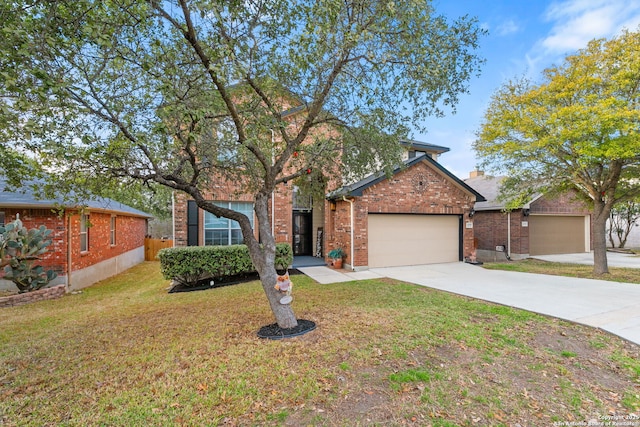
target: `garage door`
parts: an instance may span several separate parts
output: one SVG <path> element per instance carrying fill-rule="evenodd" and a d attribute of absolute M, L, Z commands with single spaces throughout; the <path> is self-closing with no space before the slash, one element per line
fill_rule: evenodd
<path fill-rule="evenodd" d="M 585 216 L 532 216 L 529 217 L 529 229 L 530 255 L 539 255 L 556 254 L 585 252 Z"/>
<path fill-rule="evenodd" d="M 451 262 L 459 261 L 460 233 L 458 215 L 407 215 L 391 214 L 389 215 L 368 215 L 369 247 L 368 267 L 380 267 L 410 265 Z"/>

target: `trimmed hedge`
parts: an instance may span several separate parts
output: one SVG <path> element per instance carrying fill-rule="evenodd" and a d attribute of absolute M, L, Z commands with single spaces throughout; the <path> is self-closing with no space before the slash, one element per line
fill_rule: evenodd
<path fill-rule="evenodd" d="M 159 251 L 158 255 L 161 265 L 161 272 L 166 279 L 171 279 L 188 286 L 194 286 L 198 281 L 208 278 L 217 278 L 252 273 L 256 271 L 251 261 L 247 245 L 233 245 L 231 246 L 199 246 L 166 248 Z M 291 246 L 286 243 L 278 243 L 276 247 L 275 268 L 280 269 L 286 269 L 293 261 L 293 254 Z"/>

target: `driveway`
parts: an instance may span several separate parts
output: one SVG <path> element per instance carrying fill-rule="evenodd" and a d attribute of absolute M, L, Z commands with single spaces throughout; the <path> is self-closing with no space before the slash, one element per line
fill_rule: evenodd
<path fill-rule="evenodd" d="M 533 256 L 532 258 L 548 261 L 564 263 L 584 264 L 593 265 L 593 252 L 589 252 L 587 253 L 561 254 L 559 255 L 547 255 Z M 607 260 L 610 267 L 640 268 L 640 256 L 614 252 L 607 252 Z"/>
<path fill-rule="evenodd" d="M 341 272 L 324 267 L 307 267 L 299 270 L 323 284 L 346 281 L 387 277 L 428 287 L 543 314 L 603 329 L 614 334 L 640 345 L 640 284 L 633 284 L 545 275 L 494 270 L 487 270 L 479 266 L 459 262 L 452 263 L 398 267 L 376 268 L 360 272 L 348 273 Z"/>
<path fill-rule="evenodd" d="M 603 329 L 640 345 L 640 284 L 633 284 L 545 275 L 494 270 L 487 270 L 481 267 L 463 263 L 441 264 L 371 269 L 372 273 L 391 278 L 471 297 L 531 311 Z"/>

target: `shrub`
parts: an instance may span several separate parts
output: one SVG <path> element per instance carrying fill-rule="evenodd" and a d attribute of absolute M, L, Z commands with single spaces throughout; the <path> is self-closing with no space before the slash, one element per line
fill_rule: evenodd
<path fill-rule="evenodd" d="M 160 250 L 158 255 L 161 265 L 161 272 L 166 279 L 172 279 L 183 285 L 192 286 L 201 280 L 214 277 L 223 277 L 251 273 L 256 271 L 251 261 L 248 250 L 247 245 L 234 245 L 232 246 L 208 246 L 168 248 Z M 276 244 L 276 255 L 275 264 L 276 268 L 283 269 L 287 268 L 293 261 L 293 254 L 291 246 L 286 243 Z"/>
<path fill-rule="evenodd" d="M 35 261 L 39 260 L 38 256 L 48 251 L 47 247 L 53 242 L 49 237 L 52 231 L 43 226 L 29 230 L 24 227 L 19 217 L 12 222 L 0 227 L 0 264 L 5 266 L 5 272 L 4 279 L 12 281 L 16 284 L 20 293 L 37 290 L 45 286 L 58 275 L 52 270 L 45 271 L 41 265 L 35 265 Z"/>

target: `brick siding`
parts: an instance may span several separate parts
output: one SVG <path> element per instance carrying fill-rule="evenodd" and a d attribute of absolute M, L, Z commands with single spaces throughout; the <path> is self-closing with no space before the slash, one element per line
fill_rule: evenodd
<path fill-rule="evenodd" d="M 350 260 L 350 207 L 348 202 L 336 201 L 336 211 L 326 210 L 327 238 L 326 242 L 328 250 L 339 246 L 343 248 L 347 255 L 345 262 L 356 267 L 368 265 L 368 212 L 407 214 L 440 214 L 463 215 L 465 223 L 470 220 L 466 215 L 475 202 L 475 197 L 455 185 L 450 179 L 434 169 L 425 162 L 421 162 L 412 167 L 366 189 L 361 197 L 357 197 L 354 202 L 354 260 Z M 469 255 L 473 249 L 473 229 L 463 226 L 463 256 Z M 414 184 L 417 179 L 426 180 L 426 188 L 422 191 L 418 191 Z"/>
<path fill-rule="evenodd" d="M 4 209 L 6 223 L 15 220 L 16 214 L 20 214 L 20 218 L 26 228 L 35 228 L 43 225 L 52 230 L 52 244 L 47 252 L 40 257 L 39 263 L 46 269 L 52 269 L 62 276 L 67 275 L 67 258 L 68 254 L 67 243 L 68 236 L 67 229 L 70 214 L 71 236 L 71 248 L 72 270 L 75 271 L 114 257 L 143 246 L 147 223 L 145 218 L 122 215 L 116 215 L 116 244 L 112 246 L 110 241 L 111 221 L 112 213 L 88 212 L 90 220 L 89 235 L 89 250 L 81 254 L 80 247 L 80 217 L 78 212 L 71 212 L 60 215 L 50 209 Z"/>
<path fill-rule="evenodd" d="M 496 246 L 504 246 L 507 251 L 508 233 L 507 223 L 508 213 L 497 210 L 490 211 L 477 211 L 474 217 L 476 242 L 478 250 L 489 251 L 495 251 Z M 564 215 L 585 216 L 590 214 L 588 207 L 571 191 L 560 195 L 550 196 L 542 196 L 530 204 L 529 214 Z M 528 218 L 520 208 L 511 212 L 511 255 L 529 255 L 529 227 L 522 225 L 523 221 L 528 223 Z"/>

